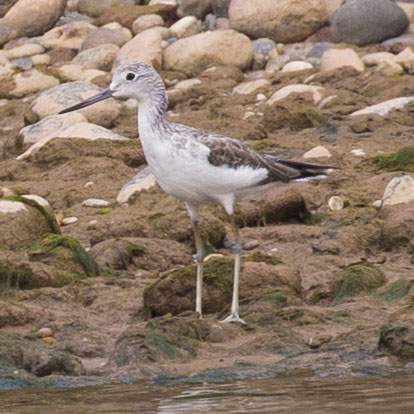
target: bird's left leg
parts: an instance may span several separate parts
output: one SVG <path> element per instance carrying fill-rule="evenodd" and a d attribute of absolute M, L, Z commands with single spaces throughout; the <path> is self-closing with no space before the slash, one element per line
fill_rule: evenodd
<path fill-rule="evenodd" d="M 235 218 L 233 214 L 231 216 L 231 222 L 235 240 L 233 245 L 234 263 L 233 295 L 231 308 L 231 312 L 229 316 L 220 322 L 239 322 L 245 325 L 245 321 L 239 317 L 239 286 L 240 278 L 241 256 L 242 250 L 241 245 L 241 241 Z"/>
<path fill-rule="evenodd" d="M 199 315 L 200 319 L 202 319 L 202 295 L 203 273 L 204 251 L 198 225 L 198 208 L 192 204 L 186 203 L 186 206 L 193 225 L 194 234 L 195 238 L 196 249 L 195 260 L 197 264 L 196 290 L 196 311 Z"/>

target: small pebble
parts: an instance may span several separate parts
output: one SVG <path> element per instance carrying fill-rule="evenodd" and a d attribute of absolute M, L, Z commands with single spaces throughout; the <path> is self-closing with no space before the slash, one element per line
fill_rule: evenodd
<path fill-rule="evenodd" d="M 64 226 L 76 223 L 78 220 L 78 218 L 76 217 L 67 217 L 65 218 L 61 221 L 62 226 L 63 225 Z"/>
<path fill-rule="evenodd" d="M 85 183 L 85 188 L 86 188 L 90 187 L 94 185 L 94 182 L 93 181 L 89 181 Z"/>
<path fill-rule="evenodd" d="M 259 245 L 259 241 L 257 240 L 250 240 L 243 243 L 243 250 L 250 251 L 248 250 L 252 250 L 258 247 Z"/>
<path fill-rule="evenodd" d="M 108 201 L 101 199 L 87 199 L 82 202 L 82 206 L 87 207 L 94 207 L 99 208 L 106 207 L 110 206 L 110 203 Z"/>
<path fill-rule="evenodd" d="M 357 156 L 363 157 L 367 155 L 366 154 L 364 150 L 362 149 L 353 149 L 355 150 L 351 150 L 351 153 Z"/>
<path fill-rule="evenodd" d="M 92 220 L 88 223 L 87 227 L 88 229 L 92 229 L 95 228 L 98 222 L 97 220 Z"/>
<path fill-rule="evenodd" d="M 256 100 L 259 101 L 265 101 L 267 99 L 265 95 L 261 93 L 259 93 L 258 95 L 257 93 Z"/>
<path fill-rule="evenodd" d="M 45 327 L 44 328 L 40 328 L 36 333 L 36 335 L 38 338 L 53 337 L 53 332 L 51 328 Z"/>
<path fill-rule="evenodd" d="M 329 199 L 328 204 L 329 208 L 334 211 L 340 210 L 344 208 L 344 201 L 341 197 L 337 196 L 333 196 Z"/>
<path fill-rule="evenodd" d="M 377 208 L 381 208 L 382 206 L 382 200 L 375 200 L 372 204 L 373 207 Z"/>

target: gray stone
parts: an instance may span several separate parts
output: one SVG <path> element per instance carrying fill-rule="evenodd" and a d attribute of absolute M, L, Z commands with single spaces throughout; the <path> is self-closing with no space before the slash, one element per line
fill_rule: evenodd
<path fill-rule="evenodd" d="M 406 30 L 409 24 L 409 21 L 405 13 L 392 0 L 353 0 L 340 7 L 333 15 L 330 22 L 333 35 L 340 41 L 360 45 L 380 42 L 386 39 L 398 36 Z"/>
<path fill-rule="evenodd" d="M 223 17 L 228 18 L 228 11 L 231 0 L 211 0 L 211 4 L 213 11 L 213 12 L 217 18 Z"/>
<path fill-rule="evenodd" d="M 272 40 L 267 38 L 261 38 L 252 41 L 253 48 L 255 56 L 256 55 L 260 55 L 267 56 L 271 50 L 275 48 L 276 47 L 276 43 Z"/>
<path fill-rule="evenodd" d="M 31 108 L 41 119 L 49 115 L 56 114 L 60 111 L 99 93 L 102 89 L 95 85 L 84 82 L 68 82 L 44 91 L 33 101 Z M 80 110 L 81 113 L 87 118 L 89 122 L 106 127 L 110 127 L 114 119 L 118 116 L 119 112 L 118 106 L 113 98 L 110 98 Z"/>
<path fill-rule="evenodd" d="M 105 11 L 114 7 L 121 7 L 129 5 L 134 5 L 136 1 L 132 0 L 79 0 L 78 6 L 78 10 L 81 14 L 85 14 L 92 17 L 97 17 L 101 15 Z"/>
<path fill-rule="evenodd" d="M 102 27 L 96 30 L 95 30 L 88 34 L 82 44 L 81 50 L 85 50 L 91 48 L 99 46 L 103 44 L 113 44 L 121 48 L 132 36 L 128 29 L 124 28 L 116 29 L 111 29 L 104 27 Z M 126 33 L 129 32 L 129 35 Z"/>
<path fill-rule="evenodd" d="M 177 17 L 183 17 L 189 15 L 195 16 L 200 19 L 202 19 L 210 12 L 211 8 L 211 0 L 181 0 L 177 9 Z"/>

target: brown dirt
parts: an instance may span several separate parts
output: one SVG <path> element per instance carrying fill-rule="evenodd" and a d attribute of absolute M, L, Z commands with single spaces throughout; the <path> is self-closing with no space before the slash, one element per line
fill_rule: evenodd
<path fill-rule="evenodd" d="M 30 159 L 19 163 L 15 158 L 23 149 L 17 133 L 24 123 L 21 101 L 12 101 L 8 110 L 0 106 L 1 127 L 11 126 L 5 134 L 0 170 L 1 187 L 7 187 L 19 194 L 30 193 L 46 197 L 56 212 L 80 219 L 76 224 L 62 228 L 62 233 L 76 238 L 96 259 L 101 269 L 101 276 L 79 281 L 67 287 L 5 291 L 0 302 L 0 321 L 4 332 L 25 335 L 45 326 L 53 328 L 55 341 L 51 346 L 79 357 L 88 375 L 103 374 L 112 378 L 127 376 L 145 378 L 160 374 L 187 375 L 207 369 L 228 367 L 239 362 L 267 366 L 283 362 L 288 369 L 310 365 L 315 371 L 324 366 L 323 359 L 328 358 L 340 373 L 346 363 L 334 354 L 341 350 L 356 354 L 379 366 L 392 364 L 384 355 L 388 353 L 406 361 L 413 351 L 398 346 L 398 338 L 411 338 L 414 327 L 410 317 L 395 317 L 395 312 L 413 304 L 413 292 L 409 289 L 397 299 L 385 295 L 392 283 L 412 279 L 412 231 L 406 227 L 412 220 L 412 204 L 403 204 L 378 211 L 370 204 L 381 197 L 388 181 L 401 173 L 378 170 L 369 162 L 352 154 L 351 149 L 365 149 L 368 159 L 412 144 L 413 105 L 384 117 L 370 116 L 351 118 L 347 116 L 352 111 L 395 97 L 412 95 L 414 80 L 413 76 L 386 77 L 372 70 L 362 74 L 346 69 L 317 75 L 316 80 L 339 97 L 320 112 L 308 100 L 291 97 L 279 103 L 277 113 L 266 113 L 265 103 L 256 104 L 255 96 L 235 96 L 228 93 L 234 85 L 217 78 L 204 80 L 195 90 L 175 100 L 170 118 L 177 122 L 208 129 L 246 141 L 257 150 L 279 151 L 282 156 L 300 158 L 301 154 L 317 145 L 326 146 L 334 156 L 328 162 L 339 167 L 323 181 L 285 185 L 249 204 L 240 204 L 243 239 L 257 247 L 245 254 L 258 253 L 276 258 L 291 276 L 302 280 L 299 295 L 270 296 L 267 288 L 262 293 L 259 284 L 280 283 L 272 272 L 274 264 L 258 263 L 250 266 L 247 280 L 241 281 L 245 299 L 240 309 L 249 327 L 217 324 L 218 318 L 225 315 L 228 303 L 221 303 L 221 312 L 206 316 L 208 337 L 196 338 L 172 325 L 168 329 L 146 325 L 143 309 L 143 291 L 160 277 L 190 264 L 193 245 L 192 229 L 183 205 L 156 188 L 135 196 L 129 206 L 116 205 L 116 197 L 123 184 L 143 166 L 144 158 L 139 142 L 134 139 L 126 143 L 57 139 Z M 369 263 L 382 271 L 386 280 L 385 286 L 334 301 L 331 282 L 349 265 L 360 261 Z M 207 206 L 202 211 L 201 229 L 210 251 L 230 256 L 224 245 L 232 236 L 227 218 L 217 206 Z M 304 80 L 304 74 L 270 75 L 270 91 Z M 112 209 L 103 214 L 80 205 L 86 198 L 103 198 L 112 203 Z M 122 113 L 113 130 L 133 137 L 137 134 L 133 121 Z M 346 209 L 331 212 L 326 203 L 333 194 L 347 200 Z M 291 200 L 292 214 L 279 214 L 284 205 L 277 200 Z M 265 115 L 242 120 L 247 109 L 260 112 Z M 394 335 L 392 328 L 397 323 L 405 324 L 406 330 Z M 194 314 L 176 316 L 194 322 Z M 256 293 L 249 297 L 247 287 Z M 95 227 L 89 224 L 91 220 L 97 220 Z"/>

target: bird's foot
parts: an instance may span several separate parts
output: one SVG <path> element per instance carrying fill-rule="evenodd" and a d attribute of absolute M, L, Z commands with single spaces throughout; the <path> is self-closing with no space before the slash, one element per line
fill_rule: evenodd
<path fill-rule="evenodd" d="M 229 316 L 219 322 L 222 323 L 240 323 L 244 325 L 246 325 L 246 322 L 242 319 L 241 319 L 237 313 L 231 313 Z"/>

